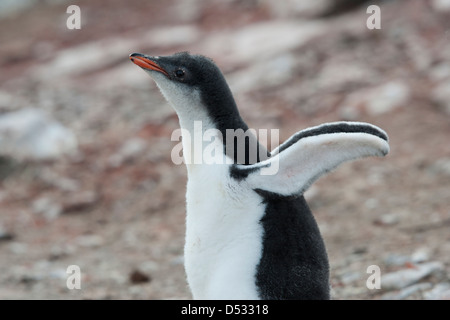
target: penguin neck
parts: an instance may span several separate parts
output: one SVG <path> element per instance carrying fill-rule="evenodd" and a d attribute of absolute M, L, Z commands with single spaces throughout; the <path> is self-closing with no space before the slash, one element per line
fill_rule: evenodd
<path fill-rule="evenodd" d="M 269 157 L 266 149 L 260 145 L 256 136 L 254 130 L 249 130 L 248 126 L 241 117 L 234 99 L 228 86 L 224 82 L 220 85 L 212 81 L 208 83 L 210 87 L 185 92 L 185 95 L 174 95 L 175 90 L 169 90 L 161 87 L 163 94 L 167 91 L 166 97 L 178 115 L 183 137 L 183 146 L 186 164 L 200 163 L 197 161 L 192 161 L 194 155 L 199 160 L 199 153 L 204 151 L 208 146 L 208 142 L 214 140 L 214 144 L 221 144 L 222 151 L 220 156 L 228 158 L 226 163 L 253 164 Z M 203 146 L 198 146 L 199 142 L 198 137 L 207 138 Z M 214 148 L 218 153 L 219 146 L 215 145 Z M 193 137 L 197 137 L 194 142 Z"/>
<path fill-rule="evenodd" d="M 188 172 L 199 165 L 208 164 L 230 164 L 235 163 L 234 159 L 227 154 L 226 141 L 226 135 L 227 129 L 236 130 L 233 128 L 242 129 L 247 128 L 245 124 L 233 123 L 223 117 L 218 120 L 211 118 L 204 108 L 197 108 L 196 112 L 188 113 L 178 114 L 182 137 L 183 153 L 184 159 L 188 169 Z"/>
<path fill-rule="evenodd" d="M 224 152 L 228 157 L 232 159 L 234 164 L 244 164 L 246 165 L 253 164 L 269 157 L 267 150 L 258 142 L 255 130 L 251 130 L 241 117 L 237 106 L 233 96 L 223 76 L 220 81 L 212 83 L 213 88 L 208 88 L 202 96 L 202 99 L 207 107 L 208 114 L 213 121 L 216 129 L 220 131 L 223 138 L 223 144 Z"/>
<path fill-rule="evenodd" d="M 183 138 L 183 147 L 186 164 L 199 164 L 204 162 L 194 161 L 200 157 L 211 157 L 213 153 L 216 161 L 205 161 L 210 164 L 216 163 L 225 164 L 253 164 L 268 158 L 269 154 L 265 148 L 260 144 L 256 136 L 256 131 L 249 129 L 248 125 L 241 118 L 238 111 L 217 115 L 213 117 L 204 109 L 197 111 L 195 116 L 179 116 L 179 120 Z"/>
<path fill-rule="evenodd" d="M 204 110 L 206 110 L 210 119 L 212 120 L 217 130 L 219 130 L 224 137 L 226 136 L 226 130 L 241 130 L 246 131 L 248 130 L 248 126 L 241 117 L 236 103 L 231 91 L 222 75 L 213 81 L 209 81 L 200 92 L 201 99 L 204 106 Z"/>

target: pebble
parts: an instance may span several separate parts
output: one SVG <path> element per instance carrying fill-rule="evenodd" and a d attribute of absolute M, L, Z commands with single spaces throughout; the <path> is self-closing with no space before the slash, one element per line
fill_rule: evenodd
<path fill-rule="evenodd" d="M 21 160 L 52 160 L 57 159 L 67 154 L 74 154 L 77 149 L 77 139 L 74 133 L 54 119 L 48 114 L 39 109 L 32 108 L 29 108 L 0 115 L 0 154 Z"/>
<path fill-rule="evenodd" d="M 177 16 L 177 20 L 183 22 L 194 22 L 201 18 L 202 12 L 201 1 L 197 0 L 184 0 L 182 1 L 176 1 L 172 6 L 172 11 L 174 16 Z"/>
<path fill-rule="evenodd" d="M 444 157 L 446 158 L 441 158 L 432 163 L 428 168 L 428 171 L 434 174 L 439 175 L 444 175 L 442 176 L 450 177 L 450 158 Z"/>
<path fill-rule="evenodd" d="M 0 242 L 5 241 L 9 241 L 14 239 L 15 238 L 14 234 L 11 233 L 7 231 L 0 225 Z"/>
<path fill-rule="evenodd" d="M 261 63 L 256 63 L 245 69 L 234 72 L 227 77 L 232 91 L 237 94 L 245 93 L 254 90 L 258 90 L 283 84 L 291 78 L 295 63 L 295 60 L 293 56 L 289 54 L 285 54 Z M 267 78 L 267 70 L 271 70 L 271 75 Z"/>
<path fill-rule="evenodd" d="M 102 245 L 103 245 L 104 241 L 103 237 L 102 237 L 98 235 L 83 235 L 81 236 L 80 236 L 75 239 L 75 243 L 80 246 L 85 247 L 98 247 Z"/>
<path fill-rule="evenodd" d="M 45 196 L 41 196 L 32 202 L 31 207 L 33 212 L 42 216 L 47 220 L 49 221 L 53 220 L 58 217 L 61 213 L 62 209 L 61 205 L 55 202 L 51 199 L 50 198 Z"/>
<path fill-rule="evenodd" d="M 186 24 L 183 25 L 169 26 L 158 28 L 153 28 L 144 35 L 137 41 L 145 41 L 150 44 L 160 47 L 166 48 L 170 48 L 182 46 L 186 46 L 196 41 L 200 38 L 202 34 L 200 30 L 194 25 Z M 123 38 L 119 38 L 119 41 L 123 41 Z"/>
<path fill-rule="evenodd" d="M 431 3 L 432 8 L 436 11 L 438 12 L 445 13 L 450 12 L 450 0 L 432 0 Z"/>
<path fill-rule="evenodd" d="M 437 82 L 445 80 L 449 78 L 450 78 L 450 64 L 446 63 L 440 63 L 435 66 L 431 67 L 429 71 L 429 78 L 433 81 Z"/>
<path fill-rule="evenodd" d="M 13 1 L 4 1 L 0 2 L 0 19 L 4 17 L 13 16 L 39 3 L 39 1 L 35 0 L 15 0 Z"/>
<path fill-rule="evenodd" d="M 184 255 L 179 255 L 177 256 L 172 259 L 171 258 L 170 264 L 173 265 L 183 265 L 184 263 Z"/>
<path fill-rule="evenodd" d="M 125 141 L 117 152 L 109 157 L 108 164 L 112 167 L 118 167 L 127 161 L 129 161 L 143 154 L 147 146 L 147 141 L 144 139 L 138 137 L 134 137 Z"/>
<path fill-rule="evenodd" d="M 61 280 L 66 280 L 68 276 L 67 271 L 67 269 L 61 268 L 54 268 L 56 269 L 49 270 L 47 275 L 49 278 Z"/>
<path fill-rule="evenodd" d="M 13 242 L 9 244 L 8 248 L 11 253 L 18 255 L 26 254 L 28 251 L 28 245 L 25 243 L 17 242 Z"/>
<path fill-rule="evenodd" d="M 399 216 L 394 213 L 387 213 L 389 214 L 384 214 L 382 215 L 378 218 L 374 220 L 374 223 L 377 225 L 383 225 L 388 226 L 396 224 L 399 222 Z"/>
<path fill-rule="evenodd" d="M 431 91 L 430 96 L 431 101 L 439 107 L 442 111 L 448 115 L 450 115 L 450 82 L 446 81 L 443 82 L 439 84 Z"/>
<path fill-rule="evenodd" d="M 64 244 L 58 245 L 60 244 L 56 244 L 51 247 L 50 252 L 48 259 L 48 260 L 52 261 L 60 259 L 71 255 L 75 253 L 76 251 L 75 247 L 72 245 Z"/>
<path fill-rule="evenodd" d="M 424 293 L 424 298 L 427 300 L 450 300 L 450 283 L 448 282 L 442 282 L 444 283 L 439 283 L 432 289 Z"/>
<path fill-rule="evenodd" d="M 427 276 L 435 272 L 444 270 L 444 265 L 440 262 L 434 261 L 421 264 L 414 265 L 414 268 L 405 269 L 393 272 L 387 274 L 383 274 L 381 278 L 381 287 L 386 290 L 397 289 L 401 289 L 406 287 L 417 282 Z"/>
<path fill-rule="evenodd" d="M 39 178 L 48 185 L 53 186 L 63 191 L 67 191 L 72 192 L 76 191 L 80 189 L 80 183 L 76 180 L 65 177 L 48 168 L 44 168 L 38 172 Z"/>
<path fill-rule="evenodd" d="M 411 262 L 411 258 L 408 256 L 395 253 L 389 253 L 384 259 L 384 263 L 388 266 L 402 266 L 409 262 Z"/>
<path fill-rule="evenodd" d="M 141 271 L 137 269 L 136 269 L 132 271 L 129 276 L 129 281 L 133 284 L 140 284 L 150 282 L 151 280 L 150 276 Z"/>
<path fill-rule="evenodd" d="M 138 268 L 138 270 L 140 270 L 145 273 L 152 273 L 159 270 L 160 268 L 160 264 L 155 261 L 149 260 L 150 261 L 145 261 L 140 264 Z"/>
<path fill-rule="evenodd" d="M 399 81 L 392 81 L 380 86 L 363 90 L 359 90 L 354 93 L 349 95 L 339 107 L 340 111 L 341 117 L 346 117 L 350 116 L 353 118 L 358 118 L 361 111 L 364 111 L 373 116 L 384 114 L 392 111 L 407 104 L 411 97 L 411 91 L 409 87 L 406 83 Z"/>
<path fill-rule="evenodd" d="M 84 191 L 71 195 L 69 199 L 65 200 L 61 205 L 61 212 L 67 214 L 67 213 L 80 212 L 85 211 L 96 205 L 99 199 L 97 192 L 91 191 Z"/>
<path fill-rule="evenodd" d="M 362 274 L 359 272 L 347 271 L 349 272 L 346 272 L 341 275 L 340 274 L 340 279 L 343 284 L 346 285 L 353 283 L 354 283 L 362 278 Z"/>
<path fill-rule="evenodd" d="M 372 85 L 377 78 L 377 75 L 367 64 L 359 63 L 355 61 L 345 62 L 331 60 L 322 67 L 318 74 L 316 81 L 317 87 L 313 86 L 311 90 L 320 90 L 320 92 L 330 92 L 343 90 L 343 88 L 360 87 L 364 85 Z"/>
<path fill-rule="evenodd" d="M 415 263 L 421 263 L 426 261 L 429 260 L 430 256 L 430 251 L 428 248 L 424 247 L 416 250 L 411 256 L 411 261 Z"/>
<path fill-rule="evenodd" d="M 424 283 L 420 283 L 414 284 L 403 289 L 398 292 L 390 292 L 385 294 L 380 298 L 383 300 L 403 300 L 418 292 L 422 292 L 431 288 L 432 288 L 432 283 L 426 282 Z"/>
<path fill-rule="evenodd" d="M 317 0 L 313 1 L 295 0 L 286 0 L 282 2 L 278 1 L 263 0 L 264 5 L 268 8 L 269 12 L 276 17 L 281 18 L 289 18 L 294 17 L 311 18 L 320 16 L 326 12 L 330 8 L 334 1 L 335 0 Z"/>
<path fill-rule="evenodd" d="M 410 98 L 410 89 L 406 84 L 402 82 L 392 81 L 373 90 L 370 99 L 367 100 L 366 109 L 370 115 L 377 115 L 386 113 L 398 107 L 402 106 L 406 104 Z"/>

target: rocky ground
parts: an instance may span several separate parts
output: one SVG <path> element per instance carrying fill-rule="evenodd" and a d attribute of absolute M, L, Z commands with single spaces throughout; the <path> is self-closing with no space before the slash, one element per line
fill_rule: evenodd
<path fill-rule="evenodd" d="M 281 141 L 300 129 L 328 121 L 349 120 L 370 122 L 386 130 L 390 138 L 391 152 L 385 159 L 373 158 L 346 164 L 320 180 L 305 194 L 320 226 L 329 254 L 334 299 L 450 299 L 450 102 L 450 2 L 443 0 L 378 1 L 381 11 L 381 30 L 369 30 L 366 26 L 368 4 L 361 1 L 360 7 L 349 9 L 345 2 L 319 1 L 313 3 L 291 0 L 275 6 L 273 1 L 174 1 L 108 1 L 108 8 L 100 1 L 76 1 L 81 8 L 82 30 L 66 29 L 67 3 L 38 1 L 26 9 L 0 13 L 0 299 L 190 299 L 183 268 L 185 167 L 172 164 L 170 153 L 177 142 L 170 141 L 170 135 L 178 126 L 178 119 L 146 74 L 128 61 L 128 53 L 139 52 L 161 55 L 186 50 L 212 57 L 224 72 L 234 93 L 243 117 L 252 128 L 280 129 Z M 66 269 L 75 264 L 81 269 L 81 290 L 68 290 Z M 378 266 L 381 274 L 381 289 L 369 289 L 366 284 L 372 280 L 373 265 Z"/>

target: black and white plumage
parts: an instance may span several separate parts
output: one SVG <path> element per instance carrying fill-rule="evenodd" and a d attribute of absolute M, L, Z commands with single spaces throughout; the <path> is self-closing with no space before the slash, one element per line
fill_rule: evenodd
<path fill-rule="evenodd" d="M 209 58 L 184 52 L 162 57 L 152 57 L 136 53 L 129 55 L 132 61 L 149 73 L 178 115 L 181 128 L 194 135 L 196 130 L 201 130 L 200 135 L 212 128 L 218 132 L 215 141 L 221 144 L 220 153 L 230 161 L 218 164 L 194 164 L 193 157 L 204 150 L 193 147 L 183 136 L 183 152 L 188 172 L 186 198 L 187 204 L 185 258 L 185 267 L 188 284 L 195 299 L 330 299 L 328 256 L 318 226 L 302 194 L 314 181 L 343 162 L 369 156 L 385 156 L 389 150 L 387 134 L 379 128 L 368 123 L 352 122 L 334 122 L 299 131 L 270 153 L 261 146 L 254 135 L 236 136 L 235 140 L 245 140 L 244 155 L 226 140 L 226 129 L 247 131 L 248 127 L 241 117 L 231 92 L 219 68 Z M 256 158 L 252 153 L 252 143 L 257 145 L 258 152 Z M 201 120 L 201 129 L 193 124 Z M 273 168 L 277 169 L 276 174 L 269 173 Z"/>

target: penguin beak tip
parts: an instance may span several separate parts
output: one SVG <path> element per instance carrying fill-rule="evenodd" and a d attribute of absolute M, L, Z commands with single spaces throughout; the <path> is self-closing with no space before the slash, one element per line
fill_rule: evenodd
<path fill-rule="evenodd" d="M 145 70 L 151 70 L 160 72 L 169 77 L 169 75 L 166 70 L 163 69 L 159 64 L 145 56 L 139 53 L 133 53 L 129 55 L 129 59 L 135 64 Z"/>

